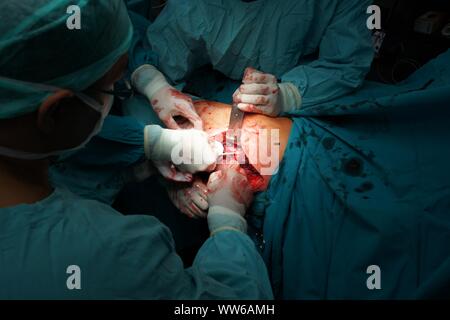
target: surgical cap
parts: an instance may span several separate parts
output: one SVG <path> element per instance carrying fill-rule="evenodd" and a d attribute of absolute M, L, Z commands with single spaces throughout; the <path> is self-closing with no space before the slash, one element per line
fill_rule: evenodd
<path fill-rule="evenodd" d="M 131 41 L 133 31 L 126 8 L 122 0 L 1 0 L 0 4 L 0 119 L 8 119 L 35 111 L 50 94 L 46 89 L 21 82 L 39 83 L 76 91 L 83 91 L 105 75 L 121 56 L 127 52 Z M 74 13 L 67 9 L 73 4 L 80 8 L 81 29 L 68 29 L 67 22 Z"/>

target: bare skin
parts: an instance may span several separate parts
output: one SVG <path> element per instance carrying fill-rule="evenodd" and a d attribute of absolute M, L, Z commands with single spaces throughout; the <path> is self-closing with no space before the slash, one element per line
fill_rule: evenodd
<path fill-rule="evenodd" d="M 292 125 L 292 121 L 287 118 L 275 118 L 257 114 L 252 114 L 248 113 L 245 116 L 242 128 L 241 144 L 246 155 L 249 159 L 252 165 L 261 176 L 262 180 L 255 191 L 262 191 L 266 189 L 270 181 L 272 174 L 261 174 L 264 168 L 271 165 L 263 164 L 258 157 L 252 156 L 251 151 L 255 143 L 263 141 L 259 137 L 259 129 L 265 129 L 269 130 L 276 129 L 279 133 L 279 139 L 278 158 L 280 162 L 283 157 L 287 144 Z M 193 104 L 197 112 L 200 116 L 204 124 L 204 130 L 213 137 L 217 137 L 222 132 L 227 131 L 231 110 L 231 105 L 208 101 L 198 101 Z M 268 148 L 277 142 L 270 139 L 267 142 Z"/>

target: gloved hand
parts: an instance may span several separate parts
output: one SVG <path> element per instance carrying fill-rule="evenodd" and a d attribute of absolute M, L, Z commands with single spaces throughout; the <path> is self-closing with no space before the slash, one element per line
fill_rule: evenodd
<path fill-rule="evenodd" d="M 243 83 L 236 91 L 233 96 L 233 102 L 238 105 L 238 108 L 246 112 L 259 113 L 274 117 L 279 116 L 282 112 L 286 112 L 300 108 L 302 99 L 299 90 L 292 83 L 282 83 L 278 84 L 275 76 L 270 74 L 266 74 L 252 68 L 247 68 L 243 78 Z"/>
<path fill-rule="evenodd" d="M 166 182 L 165 186 L 172 203 L 184 214 L 191 218 L 204 218 L 207 216 L 208 204 L 208 191 L 207 186 L 199 179 L 195 179 L 192 184 L 183 184 L 170 182 Z"/>
<path fill-rule="evenodd" d="M 215 150 L 216 144 L 215 142 L 210 143 L 208 136 L 205 132 L 193 129 L 185 130 L 180 130 L 164 129 L 157 125 L 150 125 L 145 127 L 144 134 L 144 148 L 146 157 L 153 162 L 155 166 L 163 176 L 170 180 L 182 182 L 190 182 L 192 179 L 192 174 L 197 172 L 210 171 L 214 170 L 216 165 L 217 159 L 221 152 L 220 148 Z"/>
<path fill-rule="evenodd" d="M 244 218 L 246 211 L 253 199 L 253 193 L 250 187 L 245 174 L 238 164 L 233 165 L 221 166 L 221 169 L 211 174 L 208 183 L 208 199 L 209 205 L 208 220 L 208 224 L 211 234 L 226 230 L 233 230 L 246 232 L 247 225 Z"/>
<path fill-rule="evenodd" d="M 162 122 L 170 129 L 181 129 L 179 124 L 175 121 L 175 117 L 181 117 L 185 119 L 188 125 L 183 128 L 192 128 L 202 130 L 203 126 L 202 120 L 196 112 L 193 105 L 192 99 L 187 95 L 180 92 L 168 84 L 163 74 L 154 67 L 150 65 L 143 65 L 134 71 L 131 77 L 133 86 L 142 94 L 148 98 L 154 110 L 158 115 Z"/>

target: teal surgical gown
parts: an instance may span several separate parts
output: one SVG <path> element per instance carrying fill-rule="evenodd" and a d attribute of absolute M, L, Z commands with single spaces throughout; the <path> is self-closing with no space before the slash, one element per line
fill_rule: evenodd
<path fill-rule="evenodd" d="M 409 299 L 450 298 L 450 129 L 449 124 L 450 114 L 450 50 L 429 63 L 403 83 L 396 86 L 367 83 L 356 95 L 347 97 L 337 102 L 303 110 L 293 116 L 293 126 L 284 156 L 277 175 L 273 177 L 267 192 L 260 194 L 255 202 L 249 222 L 258 230 L 257 244 L 263 247 L 263 255 L 269 269 L 275 297 L 287 299 Z M 372 266 L 379 267 L 379 290 L 369 287 Z"/>
<path fill-rule="evenodd" d="M 63 189 L 56 189 L 49 197 L 35 204 L 24 204 L 9 208 L 0 208 L 0 299 L 271 299 L 272 294 L 265 266 L 253 243 L 246 234 L 230 231 L 221 232 L 208 239 L 197 255 L 192 267 L 184 270 L 182 260 L 175 254 L 172 236 L 169 230 L 156 219 L 150 216 L 123 216 L 108 206 L 95 201 L 83 199 Z M 68 289 L 67 283 L 80 285 L 80 289 Z M 72 266 L 77 266 L 79 272 L 73 271 Z"/>
<path fill-rule="evenodd" d="M 323 1 L 289 0 L 282 1 L 262 0 L 251 2 L 220 0 L 169 0 L 159 17 L 147 28 L 146 39 L 134 45 L 145 43 L 156 56 L 145 55 L 135 48 L 131 57 L 133 68 L 145 63 L 155 64 L 172 82 L 180 82 L 188 79 L 191 75 L 195 78 L 196 71 L 207 65 L 212 65 L 213 69 L 236 81 L 236 86 L 242 78 L 246 67 L 253 67 L 275 75 L 283 82 L 291 82 L 299 88 L 305 107 L 328 101 L 351 92 L 360 86 L 371 65 L 373 54 L 370 33 L 366 25 L 367 8 L 372 1 L 366 0 L 337 0 Z M 198 79 L 191 79 L 194 83 L 199 82 L 203 88 L 202 97 L 216 100 L 211 92 L 210 78 L 206 82 L 204 73 L 197 73 Z M 136 29 L 143 26 L 142 20 L 138 22 L 131 16 Z M 228 92 L 230 100 L 233 92 Z M 217 89 L 220 96 L 220 85 Z"/>

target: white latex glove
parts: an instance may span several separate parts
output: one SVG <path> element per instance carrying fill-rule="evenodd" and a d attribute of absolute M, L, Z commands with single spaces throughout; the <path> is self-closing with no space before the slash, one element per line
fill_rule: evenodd
<path fill-rule="evenodd" d="M 170 180 L 185 182 L 190 182 L 194 173 L 214 170 L 219 154 L 220 156 L 221 149 L 215 149 L 215 142 L 210 143 L 208 135 L 202 131 L 193 129 L 181 130 L 164 129 L 157 125 L 150 125 L 145 127 L 144 136 L 144 148 L 147 159 L 152 160 L 155 166 L 163 176 Z"/>
<path fill-rule="evenodd" d="M 253 194 L 243 170 L 237 165 L 222 166 L 220 170 L 211 174 L 208 183 L 208 200 L 209 204 L 208 219 L 208 225 L 212 234 L 225 230 L 233 230 L 245 232 L 247 225 L 244 218 L 246 211 L 253 199 Z"/>
<path fill-rule="evenodd" d="M 195 179 L 192 184 L 176 183 L 172 183 L 170 182 L 166 183 L 166 189 L 170 198 L 172 202 L 180 211 L 186 215 L 191 218 L 206 218 L 207 214 L 208 207 L 208 191 L 207 186 L 199 179 Z"/>
<path fill-rule="evenodd" d="M 274 117 L 279 116 L 282 112 L 286 112 L 300 108 L 302 100 L 299 90 L 292 83 L 282 83 L 278 84 L 275 76 L 270 74 L 263 73 L 252 68 L 247 68 L 243 78 L 243 83 L 236 91 L 233 96 L 233 102 L 238 105 L 238 108 L 246 112 L 255 113 L 259 113 Z"/>
<path fill-rule="evenodd" d="M 158 115 L 162 122 L 170 129 L 181 129 L 180 125 L 176 122 L 175 117 L 184 119 L 185 124 L 182 128 L 192 128 L 200 130 L 204 127 L 201 119 L 194 109 L 192 99 L 187 95 L 177 90 L 168 84 L 163 74 L 154 67 L 150 65 L 143 65 L 134 71 L 131 77 L 133 86 L 142 94 L 148 98 L 154 110 Z"/>

